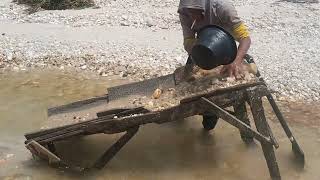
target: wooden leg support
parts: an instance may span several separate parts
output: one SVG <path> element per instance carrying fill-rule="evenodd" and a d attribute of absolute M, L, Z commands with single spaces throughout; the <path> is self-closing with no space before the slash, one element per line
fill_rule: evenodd
<path fill-rule="evenodd" d="M 235 114 L 236 117 L 244 123 L 248 125 L 250 128 L 250 121 L 247 114 L 247 111 L 245 102 L 243 102 L 239 104 L 233 106 Z M 250 143 L 253 142 L 253 137 L 254 136 L 250 135 L 244 131 L 242 131 L 240 130 L 241 139 L 246 143 Z"/>
<path fill-rule="evenodd" d="M 249 127 L 249 126 L 238 119 L 237 118 L 218 106 L 209 100 L 203 97 L 201 99 L 202 106 L 208 110 L 209 111 L 215 114 L 225 121 L 239 129 L 241 131 L 243 131 L 252 136 L 261 142 L 265 142 L 267 144 L 273 145 L 269 137 L 265 136 L 260 133 L 255 131 Z"/>
<path fill-rule="evenodd" d="M 249 100 L 252 113 L 255 124 L 258 132 L 267 137 L 270 137 L 269 129 L 264 112 L 261 97 L 256 97 L 254 93 L 252 92 L 248 92 Z M 280 180 L 281 178 L 279 168 L 276 159 L 274 150 L 272 145 L 264 142 L 260 141 L 267 164 L 271 178 L 274 180 Z"/>
<path fill-rule="evenodd" d="M 94 168 L 96 168 L 100 169 L 104 167 L 120 150 L 137 132 L 139 128 L 139 126 L 138 126 L 127 130 L 127 133 L 125 134 L 115 143 L 97 160 L 94 165 Z"/>

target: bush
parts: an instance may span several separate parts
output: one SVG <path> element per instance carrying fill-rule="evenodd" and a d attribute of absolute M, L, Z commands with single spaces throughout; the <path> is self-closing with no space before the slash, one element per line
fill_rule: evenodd
<path fill-rule="evenodd" d="M 57 10 L 74 9 L 78 9 L 90 7 L 95 5 L 93 0 L 13 0 L 18 4 L 25 4 L 29 6 L 30 6 L 29 12 L 30 11 L 37 11 L 41 8 L 47 10 Z"/>

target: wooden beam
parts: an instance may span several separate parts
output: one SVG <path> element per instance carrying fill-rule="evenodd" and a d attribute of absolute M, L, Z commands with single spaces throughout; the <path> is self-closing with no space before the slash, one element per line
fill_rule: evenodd
<path fill-rule="evenodd" d="M 230 124 L 236 127 L 242 131 L 246 132 L 254 137 L 261 142 L 268 143 L 266 144 L 271 144 L 271 142 L 269 138 L 264 136 L 261 134 L 251 129 L 251 127 L 246 124 L 224 110 L 209 100 L 203 97 L 201 99 L 202 103 L 203 101 L 203 106 L 206 106 L 208 111 L 210 111 Z"/>

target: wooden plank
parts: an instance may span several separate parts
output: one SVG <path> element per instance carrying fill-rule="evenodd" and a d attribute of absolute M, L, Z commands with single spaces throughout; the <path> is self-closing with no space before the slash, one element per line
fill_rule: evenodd
<path fill-rule="evenodd" d="M 186 104 L 181 104 L 178 106 L 156 112 L 151 112 L 141 115 L 134 117 L 129 117 L 113 119 L 113 115 L 103 116 L 96 119 L 91 120 L 75 124 L 48 130 L 31 134 L 26 135 L 27 139 L 31 138 L 36 140 L 44 142 L 44 139 L 48 139 L 63 134 L 70 133 L 79 129 L 83 129 L 83 134 L 91 134 L 104 132 L 105 133 L 113 133 L 122 132 L 129 128 L 133 126 L 149 123 L 163 123 L 181 119 L 194 115 L 203 113 L 196 103 L 191 102 Z M 242 91 L 238 92 L 229 93 L 218 96 L 214 96 L 209 99 L 223 107 L 229 106 L 234 103 L 237 99 L 243 97 Z M 129 114 L 136 110 L 128 110 L 127 112 L 118 113 L 121 115 Z M 141 107 L 136 109 L 137 110 L 145 110 Z M 151 119 L 146 120 L 146 117 Z"/>
<path fill-rule="evenodd" d="M 84 106 L 100 102 L 108 102 L 108 94 L 101 96 L 79 101 L 74 102 L 60 106 L 49 108 L 47 114 L 48 112 L 48 116 L 53 116 L 51 115 L 63 113 L 70 111 L 74 109 L 80 108 Z"/>
<path fill-rule="evenodd" d="M 97 113 L 97 117 L 105 116 L 109 115 L 113 115 L 124 111 L 130 110 L 130 108 L 115 108 L 117 109 L 112 109 L 104 111 L 103 111 Z"/>
<path fill-rule="evenodd" d="M 139 128 L 139 126 L 138 126 L 136 127 L 135 127 L 128 129 L 127 133 L 125 134 L 115 143 L 94 163 L 94 167 L 100 169 L 104 167 L 121 149 L 137 132 Z"/>
<path fill-rule="evenodd" d="M 75 135 L 74 133 L 79 131 L 78 135 L 86 135 L 98 133 L 114 133 L 123 132 L 132 127 L 137 126 L 144 124 L 151 123 L 161 123 L 168 122 L 180 119 L 194 115 L 203 113 L 203 109 L 198 107 L 199 105 L 197 101 L 193 102 L 189 100 L 189 103 L 185 103 L 171 108 L 160 111 L 154 112 L 149 112 L 141 115 L 124 117 L 120 117 L 115 119 L 113 118 L 114 114 L 109 115 L 96 118 L 92 120 L 62 127 L 47 130 L 29 134 L 25 134 L 27 139 L 33 139 L 39 142 L 47 142 L 59 140 Z M 223 108 L 229 106 L 233 104 L 237 101 L 244 98 L 244 91 L 237 90 L 239 91 L 232 91 L 218 95 L 211 94 L 209 100 L 213 102 L 219 106 Z M 138 108 L 117 113 L 124 116 L 134 112 L 145 111 L 143 107 L 138 107 Z M 261 89 L 259 88 L 265 89 L 265 86 L 258 86 L 257 90 Z M 241 86 L 243 88 L 251 85 Z"/>
<path fill-rule="evenodd" d="M 91 120 L 90 120 L 73 124 L 68 125 L 54 128 L 43 130 L 38 131 L 30 133 L 25 134 L 25 136 L 27 140 L 36 138 L 40 136 L 44 136 L 51 133 L 55 133 L 59 131 L 69 129 L 69 130 L 74 129 L 80 128 L 81 126 L 85 126 L 87 125 L 98 119 L 93 119 Z M 113 119 L 114 115 L 115 114 L 110 114 L 112 115 L 104 116 L 104 120 L 109 119 Z"/>
<path fill-rule="evenodd" d="M 48 160 L 49 164 L 56 163 L 58 163 L 62 160 L 57 156 L 41 145 L 37 142 L 33 140 L 26 144 L 26 148 L 29 149 L 32 154 L 35 155 L 40 158 L 46 160 Z"/>
<path fill-rule="evenodd" d="M 209 100 L 203 97 L 202 96 L 201 100 L 204 104 L 205 105 L 211 107 L 206 109 L 209 111 L 210 111 L 230 124 L 236 127 L 242 131 L 246 132 L 251 135 L 255 137 L 258 140 L 267 144 L 271 144 L 271 140 L 267 137 L 266 137 L 259 133 L 251 129 L 251 127 L 246 124 L 224 110 Z"/>
<path fill-rule="evenodd" d="M 266 123 L 266 119 L 264 113 L 261 97 L 256 97 L 256 93 L 253 91 L 248 91 L 249 101 L 253 117 L 256 127 L 258 131 L 259 132 L 265 136 L 270 136 L 269 129 Z M 263 141 L 260 141 L 262 147 L 263 153 L 265 157 L 269 171 L 270 175 L 273 180 L 281 180 L 280 172 L 273 147 L 272 145 Z"/>
<path fill-rule="evenodd" d="M 92 120 L 87 124 L 84 125 L 80 124 L 75 124 L 66 128 L 62 129 L 58 131 L 52 132 L 33 138 L 33 140 L 43 144 L 43 143 L 47 143 L 59 140 L 64 139 L 78 135 L 82 135 L 87 134 L 85 135 L 100 133 L 112 133 L 110 134 L 116 133 L 123 132 L 132 127 L 135 126 L 148 123 L 155 121 L 153 118 L 160 115 L 157 113 L 152 112 L 154 113 L 149 113 L 147 114 L 130 117 L 117 118 L 117 119 L 102 117 Z M 28 140 L 25 142 L 27 143 L 30 141 Z"/>
<path fill-rule="evenodd" d="M 67 128 L 75 129 L 80 127 L 91 123 L 98 119 L 94 119 L 90 120 L 73 124 L 59 127 L 54 128 L 45 130 L 38 131 L 30 133 L 25 134 L 25 136 L 27 140 L 30 139 L 35 138 L 39 136 L 42 136 L 47 134 L 56 132 L 61 130 L 65 130 Z M 103 117 L 105 121 L 105 119 L 113 119 L 114 116 L 118 116 L 119 117 L 123 116 L 128 115 L 131 113 L 139 113 L 148 112 L 148 110 L 147 110 L 142 107 L 138 107 L 133 109 L 126 108 L 122 109 L 112 109 L 107 111 L 101 112 L 103 113 L 97 116 L 99 117 Z"/>
<path fill-rule="evenodd" d="M 251 127 L 249 118 L 247 112 L 246 105 L 245 101 L 242 101 L 242 102 L 233 106 L 235 112 L 234 116 L 250 127 Z M 248 144 L 253 142 L 253 136 L 244 131 L 242 131 L 240 130 L 241 139 L 246 143 Z"/>
<path fill-rule="evenodd" d="M 208 97 L 215 96 L 228 93 L 235 92 L 233 91 L 245 90 L 246 88 L 258 86 L 265 86 L 265 84 L 261 82 L 256 82 L 252 83 L 242 84 L 227 88 L 219 89 L 206 93 L 201 94 L 192 96 L 181 100 L 180 103 L 187 103 L 193 101 L 195 101 L 201 98 L 202 97 Z"/>
<path fill-rule="evenodd" d="M 37 140 L 38 143 L 42 144 L 46 144 L 51 143 L 55 141 L 62 140 L 66 140 L 64 139 L 70 138 L 72 137 L 81 135 L 84 132 L 82 131 L 84 130 L 80 129 L 78 130 L 77 130 L 61 134 L 51 137 L 45 138 L 46 139 Z"/>
<path fill-rule="evenodd" d="M 114 110 L 112 111 L 105 111 L 99 112 L 97 113 L 97 117 L 100 117 L 112 114 L 115 116 L 122 117 L 122 116 L 126 116 L 132 114 L 140 113 L 144 113 L 151 112 L 143 107 L 138 107 L 136 108 L 130 108 L 124 109 L 121 111 Z"/>

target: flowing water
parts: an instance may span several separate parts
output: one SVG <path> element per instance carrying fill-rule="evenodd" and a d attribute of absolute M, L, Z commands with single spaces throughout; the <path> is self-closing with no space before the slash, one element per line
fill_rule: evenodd
<path fill-rule="evenodd" d="M 0 179 L 26 179 L 30 180 L 77 179 L 186 179 L 216 179 L 235 180 L 242 179 L 246 180 L 269 179 L 269 173 L 259 144 L 248 147 L 241 141 L 238 130 L 220 120 L 215 130 L 208 133 L 203 131 L 200 117 L 192 117 L 183 121 L 164 124 L 160 125 L 150 124 L 143 126 L 136 135 L 103 170 L 84 173 L 78 173 L 62 169 L 49 167 L 45 162 L 34 160 L 29 152 L 24 146 L 24 133 L 38 130 L 47 119 L 46 111 L 47 107 L 63 104 L 81 99 L 104 94 L 107 87 L 123 83 L 124 80 L 109 78 L 96 79 L 75 73 L 66 73 L 51 71 L 36 71 L 31 72 L 24 72 L 0 74 Z M 276 153 L 283 179 L 319 180 L 320 174 L 319 167 L 320 163 L 320 103 L 301 103 L 281 104 L 285 117 L 289 120 L 293 131 L 306 155 L 306 167 L 302 170 L 294 163 L 290 144 L 268 107 L 266 111 L 272 128 L 280 146 Z M 74 164 L 88 166 L 110 145 L 121 135 L 94 135 L 86 137 L 72 139 L 58 144 L 58 151 L 61 156 Z"/>

